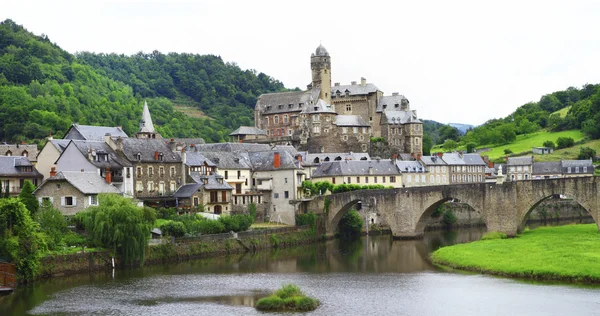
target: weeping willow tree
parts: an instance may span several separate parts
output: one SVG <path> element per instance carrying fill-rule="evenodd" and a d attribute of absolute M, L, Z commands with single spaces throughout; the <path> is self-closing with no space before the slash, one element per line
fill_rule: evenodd
<path fill-rule="evenodd" d="M 115 194 L 101 194 L 98 199 L 99 205 L 77 214 L 77 219 L 83 226 L 88 235 L 91 244 L 93 245 L 111 249 L 113 255 L 120 259 L 124 265 L 143 264 L 145 257 L 145 252 L 148 238 L 156 218 L 154 210 L 135 206 L 132 200 Z"/>

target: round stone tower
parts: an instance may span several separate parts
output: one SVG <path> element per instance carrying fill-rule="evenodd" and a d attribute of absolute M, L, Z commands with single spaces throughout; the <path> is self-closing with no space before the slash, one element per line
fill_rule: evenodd
<path fill-rule="evenodd" d="M 316 50 L 311 56 L 312 85 L 313 89 L 320 88 L 321 90 L 319 98 L 325 101 L 327 104 L 331 104 L 331 64 L 330 57 L 326 49 L 321 45 L 319 45 Z"/>

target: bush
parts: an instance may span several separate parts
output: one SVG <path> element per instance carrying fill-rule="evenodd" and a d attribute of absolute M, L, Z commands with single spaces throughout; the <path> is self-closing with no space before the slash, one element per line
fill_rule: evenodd
<path fill-rule="evenodd" d="M 217 234 L 225 232 L 225 227 L 223 223 L 217 220 L 203 219 L 199 221 L 199 229 L 201 234 Z"/>
<path fill-rule="evenodd" d="M 159 227 L 163 234 L 163 235 L 168 236 L 181 237 L 185 236 L 186 232 L 185 226 L 182 222 L 174 221 L 168 221 Z"/>
<path fill-rule="evenodd" d="M 249 212 L 250 216 L 252 216 L 253 221 L 256 220 L 257 210 L 256 205 L 255 203 L 251 203 L 249 206 Z"/>
<path fill-rule="evenodd" d="M 443 223 L 447 226 L 451 226 L 457 223 L 457 218 L 453 211 L 451 210 L 446 210 L 443 217 Z"/>
<path fill-rule="evenodd" d="M 466 147 L 467 153 L 471 153 L 475 152 L 476 146 L 476 144 L 474 143 L 467 143 Z"/>
<path fill-rule="evenodd" d="M 574 139 L 570 137 L 559 137 L 557 140 L 557 148 L 560 149 L 571 147 L 574 145 Z"/>
<path fill-rule="evenodd" d="M 297 285 L 287 284 L 268 297 L 262 298 L 257 301 L 256 307 L 258 310 L 269 311 L 282 311 L 286 310 L 293 311 L 311 311 L 317 308 L 320 303 L 318 300 L 305 296 Z"/>
<path fill-rule="evenodd" d="M 156 210 L 157 218 L 164 219 L 168 219 L 176 215 L 177 214 L 177 210 L 174 208 L 159 208 L 157 209 Z"/>
<path fill-rule="evenodd" d="M 543 147 L 548 147 L 554 149 L 556 148 L 556 146 L 554 142 L 552 141 L 546 141 L 543 143 Z"/>
<path fill-rule="evenodd" d="M 338 225 L 338 229 L 340 234 L 345 235 L 355 235 L 360 234 L 363 224 L 362 218 L 359 213 L 355 210 L 351 210 L 342 216 Z"/>
<path fill-rule="evenodd" d="M 297 214 L 296 217 L 296 224 L 297 226 L 310 225 L 311 228 L 315 228 L 317 219 L 317 215 L 315 213 L 309 212 L 311 213 L 303 214 Z"/>
<path fill-rule="evenodd" d="M 62 242 L 67 245 L 65 246 L 74 247 L 72 246 L 79 247 L 84 246 L 86 242 L 86 238 L 83 236 L 73 232 L 69 232 L 63 237 Z"/>
<path fill-rule="evenodd" d="M 507 235 L 503 233 L 499 232 L 488 232 L 482 236 L 480 240 L 487 240 L 502 239 L 506 239 L 507 237 Z"/>
<path fill-rule="evenodd" d="M 283 299 L 284 299 L 295 296 L 302 296 L 304 295 L 298 286 L 293 284 L 285 284 L 273 294 Z"/>
<path fill-rule="evenodd" d="M 512 150 L 507 148 L 508 149 L 504 149 L 504 153 L 508 155 L 508 154 L 512 154 L 514 152 Z"/>
<path fill-rule="evenodd" d="M 581 147 L 580 150 L 580 152 L 578 156 L 578 159 L 594 159 L 595 155 L 596 157 L 596 152 L 593 148 L 587 147 Z"/>

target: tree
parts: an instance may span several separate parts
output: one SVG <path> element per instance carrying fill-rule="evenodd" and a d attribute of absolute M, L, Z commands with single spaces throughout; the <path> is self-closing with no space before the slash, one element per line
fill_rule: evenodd
<path fill-rule="evenodd" d="M 474 143 L 467 143 L 466 148 L 467 149 L 467 153 L 471 153 L 475 152 L 476 144 Z"/>
<path fill-rule="evenodd" d="M 430 136 L 426 134 L 423 137 L 422 150 L 424 155 L 430 155 L 431 153 L 431 149 L 433 146 L 433 142 Z"/>
<path fill-rule="evenodd" d="M 115 194 L 100 194 L 98 198 L 99 206 L 90 207 L 87 211 L 81 212 L 76 215 L 78 221 L 82 223 L 89 238 L 92 244 L 111 249 L 112 253 L 120 259 L 124 264 L 129 265 L 136 263 L 142 265 L 145 259 L 145 252 L 148 238 L 152 228 L 156 219 L 156 214 L 152 210 L 136 206 L 132 200 Z"/>
<path fill-rule="evenodd" d="M 594 159 L 596 156 L 596 151 L 592 148 L 586 146 L 580 148 L 580 152 L 578 156 L 578 159 Z"/>
<path fill-rule="evenodd" d="M 36 213 L 39 207 L 39 202 L 33 194 L 36 188 L 31 181 L 25 180 L 23 187 L 20 194 L 19 193 L 19 198 L 29 211 L 32 216 Z"/>
<path fill-rule="evenodd" d="M 48 248 L 51 250 L 55 249 L 57 245 L 61 242 L 63 238 L 68 231 L 67 223 L 65 218 L 59 210 L 53 207 L 50 201 L 44 201 L 35 215 L 36 222 L 40 225 L 40 229 L 47 237 Z"/>
<path fill-rule="evenodd" d="M 458 147 L 458 143 L 455 141 L 450 139 L 445 141 L 443 147 L 446 152 L 450 152 L 454 150 Z"/>
<path fill-rule="evenodd" d="M 554 142 L 549 140 L 543 143 L 543 147 L 546 147 L 550 148 L 555 149 L 556 146 Z"/>
<path fill-rule="evenodd" d="M 162 233 L 166 236 L 183 237 L 186 233 L 185 225 L 181 222 L 172 221 L 168 221 L 159 227 Z"/>
<path fill-rule="evenodd" d="M 351 210 L 344 214 L 340 220 L 338 226 L 338 230 L 340 234 L 345 235 L 356 235 L 360 234 L 363 224 L 362 218 L 359 213 L 355 210 Z"/>
<path fill-rule="evenodd" d="M 557 140 L 557 148 L 560 149 L 571 147 L 574 145 L 574 139 L 570 137 L 559 137 Z"/>
<path fill-rule="evenodd" d="M 22 202 L 18 199 L 0 199 L 0 257 L 5 257 L 15 263 L 18 277 L 23 280 L 32 280 L 39 272 L 39 265 L 41 258 L 47 247 L 43 233 L 39 232 L 39 225 L 31 219 L 30 213 Z"/>

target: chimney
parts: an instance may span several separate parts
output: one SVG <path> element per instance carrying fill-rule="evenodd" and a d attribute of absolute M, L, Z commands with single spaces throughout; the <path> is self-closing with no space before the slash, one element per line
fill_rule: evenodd
<path fill-rule="evenodd" d="M 340 86 L 340 84 L 341 83 L 337 82 L 333 85 L 338 86 Z"/>
<path fill-rule="evenodd" d="M 417 161 L 420 161 L 421 159 L 421 154 L 419 154 L 421 153 L 417 154 Z"/>
<path fill-rule="evenodd" d="M 176 143 L 173 138 L 171 138 L 169 144 L 171 151 L 176 151 L 177 147 L 176 148 Z"/>
<path fill-rule="evenodd" d="M 351 84 L 352 85 L 356 85 L 357 82 L 356 81 L 352 81 Z"/>
<path fill-rule="evenodd" d="M 438 152 L 437 155 L 438 157 L 442 158 L 443 156 L 443 152 Z"/>
<path fill-rule="evenodd" d="M 49 174 L 50 174 L 50 177 L 52 177 L 56 176 L 57 172 L 55 167 L 51 167 L 51 170 Z"/>
<path fill-rule="evenodd" d="M 505 158 L 506 163 L 508 163 L 508 155 L 506 155 Z"/>
<path fill-rule="evenodd" d="M 116 144 L 117 149 L 121 151 L 123 151 L 123 139 L 120 135 L 117 139 Z"/>
<path fill-rule="evenodd" d="M 110 167 L 106 167 L 105 174 L 105 179 L 107 184 L 111 184 L 112 182 L 112 173 L 110 169 Z"/>
<path fill-rule="evenodd" d="M 397 96 L 400 94 L 398 92 L 394 92 L 393 91 L 392 96 Z"/>
<path fill-rule="evenodd" d="M 105 143 L 109 144 L 111 138 L 111 134 L 109 133 L 105 133 L 104 139 Z"/>
<path fill-rule="evenodd" d="M 155 151 L 155 156 L 154 154 L 155 161 L 158 161 L 159 159 L 159 152 L 157 151 Z"/>
<path fill-rule="evenodd" d="M 50 134 L 48 138 L 48 140 L 53 140 L 53 136 L 51 131 Z"/>
<path fill-rule="evenodd" d="M 362 77 L 361 78 L 361 86 L 365 86 L 366 84 L 366 78 Z"/>
<path fill-rule="evenodd" d="M 302 160 L 302 156 L 301 155 L 297 155 L 297 159 L 301 164 Z"/>
<path fill-rule="evenodd" d="M 492 161 L 488 161 L 488 167 L 490 168 L 494 168 L 494 163 Z"/>
<path fill-rule="evenodd" d="M 274 168 L 279 168 L 280 166 L 280 162 L 281 158 L 280 157 L 280 153 L 276 152 L 274 154 L 274 160 L 273 164 Z"/>

